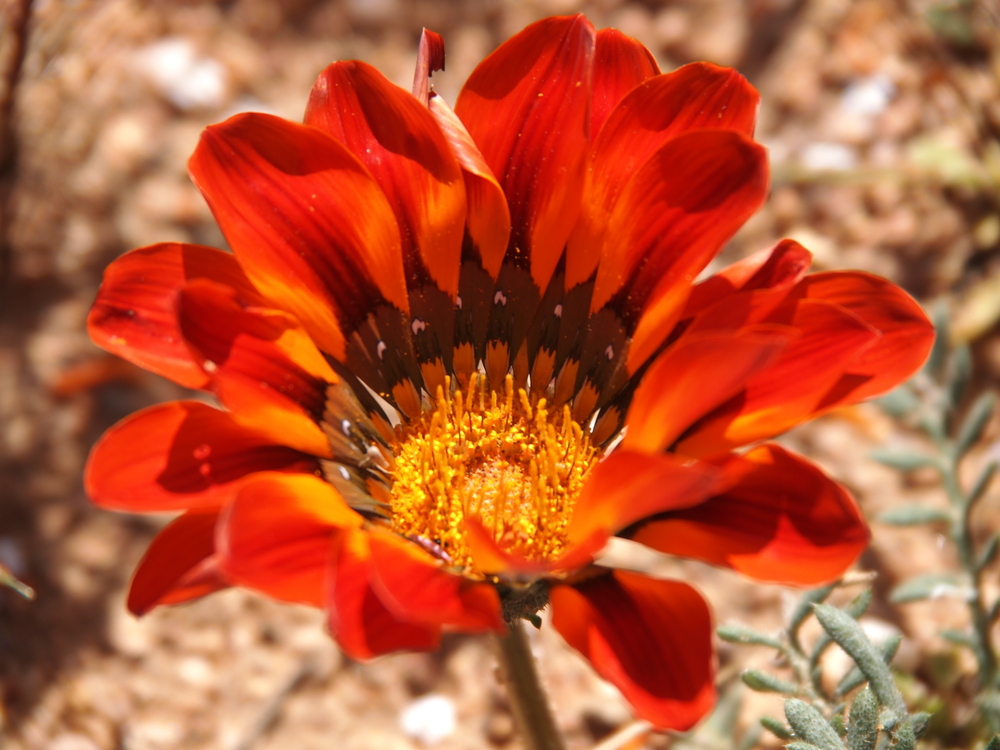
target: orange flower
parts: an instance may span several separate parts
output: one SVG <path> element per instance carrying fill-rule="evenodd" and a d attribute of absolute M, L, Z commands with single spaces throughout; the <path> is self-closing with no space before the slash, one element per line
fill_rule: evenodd
<path fill-rule="evenodd" d="M 265 114 L 241 114 L 206 130 L 189 166 L 234 253 L 172 242 L 131 251 L 110 266 L 88 324 L 99 345 L 184 386 L 208 390 L 224 408 L 187 400 L 148 408 L 110 429 L 90 455 L 87 492 L 100 507 L 141 512 L 184 511 L 156 537 L 133 578 L 128 607 L 137 614 L 236 585 L 327 609 L 332 636 L 354 658 L 436 646 L 442 630 L 495 631 L 550 604 L 553 626 L 650 721 L 660 727 L 689 728 L 714 702 L 710 612 L 691 586 L 594 565 L 594 554 L 616 533 L 662 551 L 730 567 L 760 580 L 807 585 L 834 579 L 867 544 L 868 530 L 850 494 L 806 460 L 764 440 L 828 410 L 882 393 L 913 373 L 928 352 L 933 330 L 915 302 L 887 281 L 860 272 L 806 274 L 811 256 L 789 240 L 695 284 L 694 279 L 764 199 L 769 183 L 765 150 L 752 140 L 758 94 L 737 72 L 697 63 L 663 75 L 640 43 L 576 16 L 542 20 L 509 40 L 474 70 L 452 111 L 428 89 L 427 76 L 444 62 L 440 37 L 424 34 L 413 95 L 362 62 L 335 62 L 318 77 L 302 126 Z"/>

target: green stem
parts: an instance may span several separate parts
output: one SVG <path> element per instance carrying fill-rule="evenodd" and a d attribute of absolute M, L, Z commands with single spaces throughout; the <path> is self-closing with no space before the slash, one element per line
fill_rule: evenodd
<path fill-rule="evenodd" d="M 958 465 L 961 457 L 956 455 L 953 447 L 947 444 L 942 452 L 947 457 L 941 468 L 943 483 L 951 504 L 955 511 L 952 527 L 952 538 L 956 546 L 960 562 L 969 579 L 972 593 L 967 603 L 976 644 L 976 655 L 980 673 L 979 677 L 984 688 L 993 684 L 997 666 L 990 640 L 990 618 L 982 597 L 982 572 L 978 567 L 972 536 L 971 521 L 972 502 L 962 493 L 958 477 Z"/>
<path fill-rule="evenodd" d="M 503 679 L 506 684 L 513 715 L 521 733 L 526 750 L 564 750 L 564 745 L 551 712 L 546 694 L 540 683 L 533 655 L 522 623 L 518 622 L 509 626 L 509 634 L 496 637 L 498 659 Z"/>

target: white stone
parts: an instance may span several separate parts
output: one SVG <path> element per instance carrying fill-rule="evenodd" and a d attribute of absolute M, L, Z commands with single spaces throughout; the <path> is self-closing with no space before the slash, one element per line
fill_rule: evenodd
<path fill-rule="evenodd" d="M 853 169 L 857 165 L 858 157 L 856 149 L 840 143 L 826 142 L 816 142 L 810 144 L 803 149 L 800 155 L 801 164 L 811 170 L 822 171 L 845 171 Z"/>
<path fill-rule="evenodd" d="M 405 735 L 427 746 L 433 746 L 452 735 L 456 728 L 456 714 L 454 704 L 451 699 L 441 695 L 429 694 L 413 702 L 403 710 L 400 716 L 400 725 Z"/>
<path fill-rule="evenodd" d="M 218 107 L 224 103 L 227 94 L 228 82 L 225 69 L 217 60 L 198 56 L 191 42 L 181 36 L 162 40 L 148 46 L 139 51 L 139 66 L 164 97 L 183 110 Z"/>

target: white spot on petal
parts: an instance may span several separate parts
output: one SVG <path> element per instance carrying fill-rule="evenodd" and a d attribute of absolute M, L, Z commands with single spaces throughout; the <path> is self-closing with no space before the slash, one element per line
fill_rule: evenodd
<path fill-rule="evenodd" d="M 608 345 L 605 351 L 605 355 L 609 361 L 614 360 L 614 350 L 612 345 Z"/>
<path fill-rule="evenodd" d="M 203 364 L 203 369 L 207 372 L 211 373 L 216 371 L 218 369 L 216 363 L 210 360 L 206 360 Z"/>
<path fill-rule="evenodd" d="M 411 330 L 414 335 L 426 329 L 426 323 L 422 320 L 418 319 L 414 319 L 411 325 Z"/>
<path fill-rule="evenodd" d="M 376 352 L 379 360 L 383 359 L 387 346 L 384 341 L 380 340 L 377 344 L 376 348 Z"/>
<path fill-rule="evenodd" d="M 556 318 L 561 319 L 563 311 L 563 307 L 561 304 L 557 304 L 555 307 L 553 312 Z"/>
<path fill-rule="evenodd" d="M 341 424 L 342 430 L 345 436 L 350 436 L 351 428 L 351 424 L 348 419 L 344 419 Z"/>
<path fill-rule="evenodd" d="M 499 289 L 494 296 L 494 304 L 499 304 L 503 306 L 507 305 L 507 300 L 506 296 Z"/>

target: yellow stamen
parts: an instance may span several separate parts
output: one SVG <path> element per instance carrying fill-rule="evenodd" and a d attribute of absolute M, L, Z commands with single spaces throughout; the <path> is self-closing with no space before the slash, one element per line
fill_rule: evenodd
<path fill-rule="evenodd" d="M 398 533 L 439 545 L 453 565 L 477 576 L 465 537 L 464 520 L 475 517 L 504 549 L 534 560 L 557 558 L 566 548 L 566 528 L 577 497 L 590 470 L 600 456 L 586 431 L 573 419 L 568 405 L 551 415 L 544 398 L 533 404 L 524 389 L 514 389 L 512 376 L 507 375 L 503 397 L 492 391 L 487 399 L 485 378 L 473 373 L 467 393 L 450 392 L 450 382 L 436 392 L 436 408 L 397 432 L 391 503 L 392 526 Z"/>

